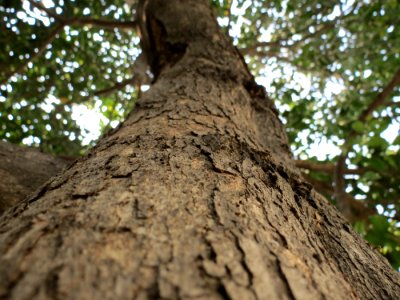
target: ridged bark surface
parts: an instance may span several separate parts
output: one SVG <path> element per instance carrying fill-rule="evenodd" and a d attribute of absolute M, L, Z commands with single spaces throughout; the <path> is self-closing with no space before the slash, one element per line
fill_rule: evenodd
<path fill-rule="evenodd" d="M 328 202 L 314 193 L 311 186 L 302 179 L 292 162 L 283 128 L 271 103 L 249 74 L 240 56 L 227 38 L 221 34 L 206 1 L 172 1 L 151 1 L 147 8 L 152 32 L 155 58 L 153 67 L 158 76 L 153 86 L 140 100 L 126 122 L 117 130 L 104 139 L 83 159 L 77 162 L 18 208 L 3 217 L 0 227 L 0 297 L 11 299 L 319 299 L 400 299 L 399 277 L 382 257 L 363 241 Z"/>

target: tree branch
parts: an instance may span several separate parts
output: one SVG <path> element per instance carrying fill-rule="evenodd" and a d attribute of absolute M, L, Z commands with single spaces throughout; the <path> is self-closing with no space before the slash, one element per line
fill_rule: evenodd
<path fill-rule="evenodd" d="M 370 201 L 361 200 L 356 200 L 353 196 L 345 192 L 342 196 L 343 201 L 345 202 L 348 209 L 346 211 L 342 212 L 348 221 L 353 223 L 357 221 L 363 221 L 367 220 L 369 216 L 376 214 L 376 210 L 374 206 L 368 206 Z M 332 197 L 334 193 L 334 188 L 327 183 L 313 178 L 303 173 L 303 176 L 308 182 L 312 184 L 315 189 L 321 194 L 326 195 Z"/>
<path fill-rule="evenodd" d="M 96 91 L 94 94 L 94 96 L 103 96 L 111 93 L 117 90 L 119 90 L 130 84 L 135 84 L 137 80 L 137 76 L 133 76 L 132 78 L 127 79 L 112 86 L 111 87 Z"/>
<path fill-rule="evenodd" d="M 348 204 L 345 200 L 345 185 L 344 170 L 346 167 L 347 152 L 343 152 L 338 158 L 336 165 L 334 177 L 334 197 L 336 201 L 336 204 L 339 210 L 346 215 L 350 213 L 349 212 L 350 208 Z"/>
<path fill-rule="evenodd" d="M 289 45 L 282 45 L 282 42 L 288 42 L 290 38 L 291 38 L 295 35 L 300 33 L 298 32 L 286 38 L 280 38 L 275 41 L 271 42 L 260 42 L 246 48 L 240 50 L 243 55 L 259 55 L 260 51 L 257 51 L 257 48 L 264 47 L 276 47 L 290 49 L 295 47 L 299 44 L 312 37 L 317 36 L 324 32 L 325 31 L 334 27 L 335 27 L 335 23 L 324 23 L 321 29 L 314 31 L 316 32 L 306 34 L 303 38 L 297 41 L 294 41 L 293 44 Z M 308 28 L 304 29 L 307 30 Z"/>
<path fill-rule="evenodd" d="M 29 58 L 14 70 L 10 71 L 5 74 L 5 78 L 0 81 L 0 85 L 7 83 L 8 81 L 12 76 L 21 72 L 25 69 L 28 64 L 38 57 L 42 55 L 45 51 L 48 45 L 52 43 L 56 37 L 58 33 L 60 33 L 64 26 L 63 24 L 58 24 L 45 40 L 44 40 L 42 44 L 39 48 L 38 52 L 34 52 L 30 54 Z"/>
<path fill-rule="evenodd" d="M 358 134 L 355 130 L 351 130 L 344 142 L 342 152 L 337 161 L 336 165 L 335 176 L 334 175 L 335 181 L 334 186 L 335 190 L 334 193 L 337 203 L 339 210 L 343 209 L 343 213 L 350 209 L 349 208 L 344 198 L 345 192 L 345 188 L 344 171 L 346 168 L 346 161 L 348 154 L 351 140 Z M 372 113 L 374 111 L 379 107 L 384 104 L 386 100 L 397 86 L 400 84 L 400 68 L 395 73 L 390 81 L 384 89 L 377 96 L 370 104 L 359 116 L 357 120 L 361 122 L 365 122 Z"/>
<path fill-rule="evenodd" d="M 296 160 L 295 162 L 296 166 L 303 169 L 307 169 L 313 171 L 317 171 L 334 174 L 336 168 L 335 164 L 325 163 L 320 163 L 312 161 L 306 160 Z M 368 168 L 366 168 L 350 169 L 346 168 L 344 171 L 344 174 L 350 174 L 359 175 L 364 174 L 367 170 L 368 172 Z"/>
<path fill-rule="evenodd" d="M 134 21 L 127 21 L 123 22 L 107 20 L 102 19 L 84 18 L 74 18 L 70 19 L 64 19 L 64 22 L 68 25 L 72 26 L 76 25 L 80 26 L 89 25 L 93 27 L 97 27 L 107 29 L 112 29 L 116 28 L 125 29 L 135 29 L 137 25 L 138 24 Z"/>
<path fill-rule="evenodd" d="M 61 18 L 57 13 L 52 10 L 47 8 L 43 5 L 41 3 L 33 1 L 34 0 L 28 0 L 29 3 L 34 7 L 38 8 L 40 10 L 44 11 L 49 17 L 53 17 L 55 20 L 59 20 L 60 22 L 60 18 Z"/>
<path fill-rule="evenodd" d="M 135 21 L 131 21 L 121 22 L 117 21 L 100 19 L 88 18 L 75 17 L 71 18 L 66 18 L 59 15 L 52 10 L 47 8 L 40 3 L 36 2 L 33 0 L 28 0 L 33 6 L 43 11 L 50 17 L 54 18 L 58 22 L 70 26 L 76 26 L 74 25 L 80 26 L 89 25 L 94 27 L 98 27 L 108 29 L 120 28 L 123 29 L 132 29 L 136 28 L 137 24 Z"/>
<path fill-rule="evenodd" d="M 380 106 L 384 104 L 385 101 L 390 95 L 399 84 L 400 86 L 400 70 L 399 68 L 388 84 L 382 91 L 361 114 L 358 119 L 358 121 L 364 122 L 372 113 L 374 111 Z"/>
<path fill-rule="evenodd" d="M 43 54 L 49 44 L 53 42 L 59 32 L 66 26 L 81 25 L 81 26 L 88 25 L 95 27 L 106 28 L 124 28 L 129 29 L 136 28 L 136 21 L 124 22 L 118 22 L 109 20 L 105 20 L 89 18 L 64 18 L 57 14 L 52 10 L 47 8 L 40 3 L 36 2 L 32 0 L 28 0 L 33 6 L 43 11 L 50 17 L 54 18 L 59 24 L 55 26 L 55 28 L 43 42 L 39 48 L 39 52 L 34 52 L 30 54 L 29 58 L 14 70 L 10 71 L 5 74 L 5 78 L 0 81 L 0 85 L 7 83 L 12 76 L 16 74 L 20 73 L 25 69 L 27 65 L 35 59 Z"/>
<path fill-rule="evenodd" d="M 276 40 L 271 42 L 260 42 L 240 50 L 243 55 L 255 55 L 259 56 L 266 52 L 261 52 L 257 50 L 257 48 L 264 47 L 272 47 L 281 48 L 283 47 L 287 49 L 293 48 L 300 44 L 306 40 L 312 37 L 318 36 L 325 31 L 333 28 L 338 26 L 338 22 L 351 16 L 352 16 L 358 5 L 356 1 L 355 4 L 346 12 L 342 11 L 343 14 L 334 19 L 322 24 L 312 24 L 286 37 L 280 37 Z M 304 34 L 305 32 L 309 32 L 301 39 L 295 42 L 291 45 L 282 45 L 283 42 L 287 42 L 295 35 Z M 314 27 L 321 26 L 321 28 L 317 30 L 312 33 L 309 30 L 310 26 Z M 352 20 L 353 23 L 356 20 Z"/>

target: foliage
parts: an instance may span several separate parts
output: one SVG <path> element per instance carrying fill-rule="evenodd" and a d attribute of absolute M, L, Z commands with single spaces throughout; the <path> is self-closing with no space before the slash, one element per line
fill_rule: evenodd
<path fill-rule="evenodd" d="M 395 28 L 400 22 L 400 3 L 396 0 L 341 1 L 293 0 L 213 0 L 213 4 L 220 23 L 231 36 L 235 44 L 244 55 L 258 82 L 266 86 L 271 98 L 275 99 L 294 151 L 305 174 L 318 190 L 334 202 L 342 201 L 352 209 L 355 228 L 384 254 L 396 268 L 400 268 L 400 204 L 399 200 L 400 148 L 399 126 L 400 122 L 400 32 Z M 138 54 L 139 39 L 133 25 L 134 9 L 121 0 L 82 1 L 74 0 L 32 1 L 7 0 L 0 4 L 0 41 L 3 46 L 0 50 L 0 138 L 16 143 L 27 143 L 41 147 L 44 151 L 66 155 L 82 154 L 84 133 L 73 114 L 82 104 L 103 114 L 103 130 L 116 125 L 133 106 L 140 89 L 132 85 L 133 64 Z"/>
<path fill-rule="evenodd" d="M 5 1 L 0 7 L 0 17 L 2 29 L 0 33 L 1 44 L 6 46 L 0 48 L 0 82 L 5 84 L 1 86 L 0 105 L 1 117 L 0 137 L 15 143 L 25 142 L 33 144 L 48 152 L 67 155 L 78 155 L 82 149 L 83 134 L 73 117 L 72 111 L 81 103 L 90 108 L 96 107 L 104 116 L 106 120 L 122 120 L 126 113 L 132 107 L 134 88 L 127 86 L 108 94 L 108 90 L 132 77 L 132 66 L 138 52 L 138 39 L 133 26 L 120 28 L 119 25 L 132 20 L 132 10 L 122 1 L 53 1 L 45 1 L 51 5 L 51 12 L 65 19 L 48 18 L 48 13 L 26 1 Z M 88 23 L 76 25 L 67 21 L 77 17 Z M 97 26 L 90 23 L 90 19 L 101 20 L 109 26 Z"/>

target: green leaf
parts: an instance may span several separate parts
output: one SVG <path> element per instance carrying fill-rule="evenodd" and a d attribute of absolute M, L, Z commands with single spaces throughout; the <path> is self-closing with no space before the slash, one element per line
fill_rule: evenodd
<path fill-rule="evenodd" d="M 379 148 L 383 149 L 388 147 L 388 142 L 386 140 L 379 136 L 375 136 L 371 138 L 367 144 L 369 147 L 374 148 Z"/>
<path fill-rule="evenodd" d="M 393 142 L 394 145 L 400 145 L 400 136 L 399 134 Z"/>
<path fill-rule="evenodd" d="M 358 133 L 363 133 L 364 131 L 364 124 L 362 122 L 358 121 L 354 122 L 352 125 L 352 129 Z"/>

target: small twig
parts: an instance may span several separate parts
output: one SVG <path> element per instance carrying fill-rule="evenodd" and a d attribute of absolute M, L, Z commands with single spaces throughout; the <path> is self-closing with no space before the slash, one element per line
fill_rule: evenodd
<path fill-rule="evenodd" d="M 34 7 L 38 8 L 38 9 L 43 11 L 49 16 L 57 20 L 61 21 L 61 18 L 58 14 L 52 10 L 47 8 L 43 5 L 41 3 L 33 1 L 34 0 L 28 0 L 29 3 Z"/>
<path fill-rule="evenodd" d="M 318 36 L 327 30 L 338 26 L 338 22 L 349 17 L 353 15 L 354 12 L 358 5 L 357 1 L 349 10 L 349 11 L 328 22 L 320 24 L 312 24 L 286 37 L 280 37 L 274 41 L 270 42 L 260 42 L 246 48 L 240 50 L 243 55 L 258 55 L 261 53 L 256 48 L 265 47 L 269 47 L 284 48 L 288 49 L 295 48 L 306 40 L 313 37 Z M 295 35 L 302 34 L 306 32 L 309 32 L 301 40 L 295 41 L 290 45 L 283 45 L 282 42 L 287 42 Z M 315 27 L 320 26 L 322 27 L 312 33 L 308 31 L 311 26 Z M 350 21 L 355 23 L 355 20 Z"/>
<path fill-rule="evenodd" d="M 283 45 L 282 42 L 287 42 L 294 34 L 287 38 L 281 38 L 275 41 L 271 42 L 260 42 L 241 50 L 241 52 L 245 55 L 254 55 L 258 52 L 256 48 L 265 47 L 272 47 L 270 46 L 276 47 L 290 49 L 294 48 L 308 39 L 312 37 L 317 36 L 321 34 L 325 31 L 334 27 L 336 25 L 332 23 L 327 23 L 323 25 L 321 29 L 314 31 L 316 32 L 306 34 L 303 38 L 297 41 L 295 41 L 290 45 Z"/>
<path fill-rule="evenodd" d="M 108 95 L 116 91 L 120 90 L 129 85 L 134 85 L 138 84 L 137 78 L 135 75 L 131 78 L 130 78 L 118 83 L 115 83 L 114 85 L 104 89 L 96 91 L 95 92 L 83 97 L 80 99 L 75 99 L 74 101 L 70 101 L 68 100 L 64 102 L 64 105 L 72 104 L 83 103 L 90 100 L 92 97 L 97 96 L 103 96 Z"/>
<path fill-rule="evenodd" d="M 228 22 L 226 30 L 226 34 L 229 35 L 230 27 L 231 27 L 232 15 L 232 8 L 233 0 L 229 0 L 229 10 L 228 8 L 229 13 L 228 18 Z"/>
<path fill-rule="evenodd" d="M 76 25 L 90 25 L 95 27 L 108 28 L 130 28 L 128 29 L 136 28 L 136 21 L 126 22 L 118 22 L 109 20 L 105 20 L 89 18 L 64 18 L 57 14 L 52 10 L 47 8 L 40 3 L 36 2 L 32 0 L 28 0 L 33 6 L 43 11 L 50 17 L 54 18 L 58 23 L 55 28 L 43 42 L 39 48 L 38 52 L 31 53 L 28 59 L 15 69 L 10 71 L 5 74 L 5 78 L 0 81 L 0 85 L 7 83 L 12 76 L 16 74 L 20 73 L 25 69 L 28 64 L 38 57 L 42 55 L 45 51 L 48 45 L 52 43 L 56 37 L 59 32 L 67 25 L 71 26 Z"/>
<path fill-rule="evenodd" d="M 123 29 L 135 29 L 137 25 L 136 21 L 131 21 L 121 22 L 117 21 L 100 19 L 88 18 L 75 17 L 71 18 L 67 18 L 63 17 L 52 10 L 47 8 L 40 3 L 36 2 L 32 0 L 28 0 L 33 6 L 43 11 L 50 17 L 54 18 L 56 21 L 65 25 L 72 26 L 76 25 L 79 26 L 89 25 L 94 27 L 98 27 L 108 29 L 120 28 Z"/>
<path fill-rule="evenodd" d="M 42 45 L 40 46 L 38 51 L 36 52 L 31 53 L 28 59 L 15 69 L 6 73 L 5 78 L 0 81 L 0 85 L 7 83 L 8 81 L 12 76 L 21 72 L 25 69 L 27 65 L 35 59 L 43 54 L 47 48 L 48 45 L 52 43 L 57 36 L 58 33 L 64 28 L 64 24 L 58 24 L 45 40 L 44 40 Z"/>
<path fill-rule="evenodd" d="M 130 84 L 135 84 L 137 79 L 137 76 L 133 76 L 132 78 L 127 79 L 112 86 L 108 88 L 103 89 L 95 92 L 93 95 L 96 96 L 102 96 L 107 95 L 117 90 L 119 90 Z"/>

